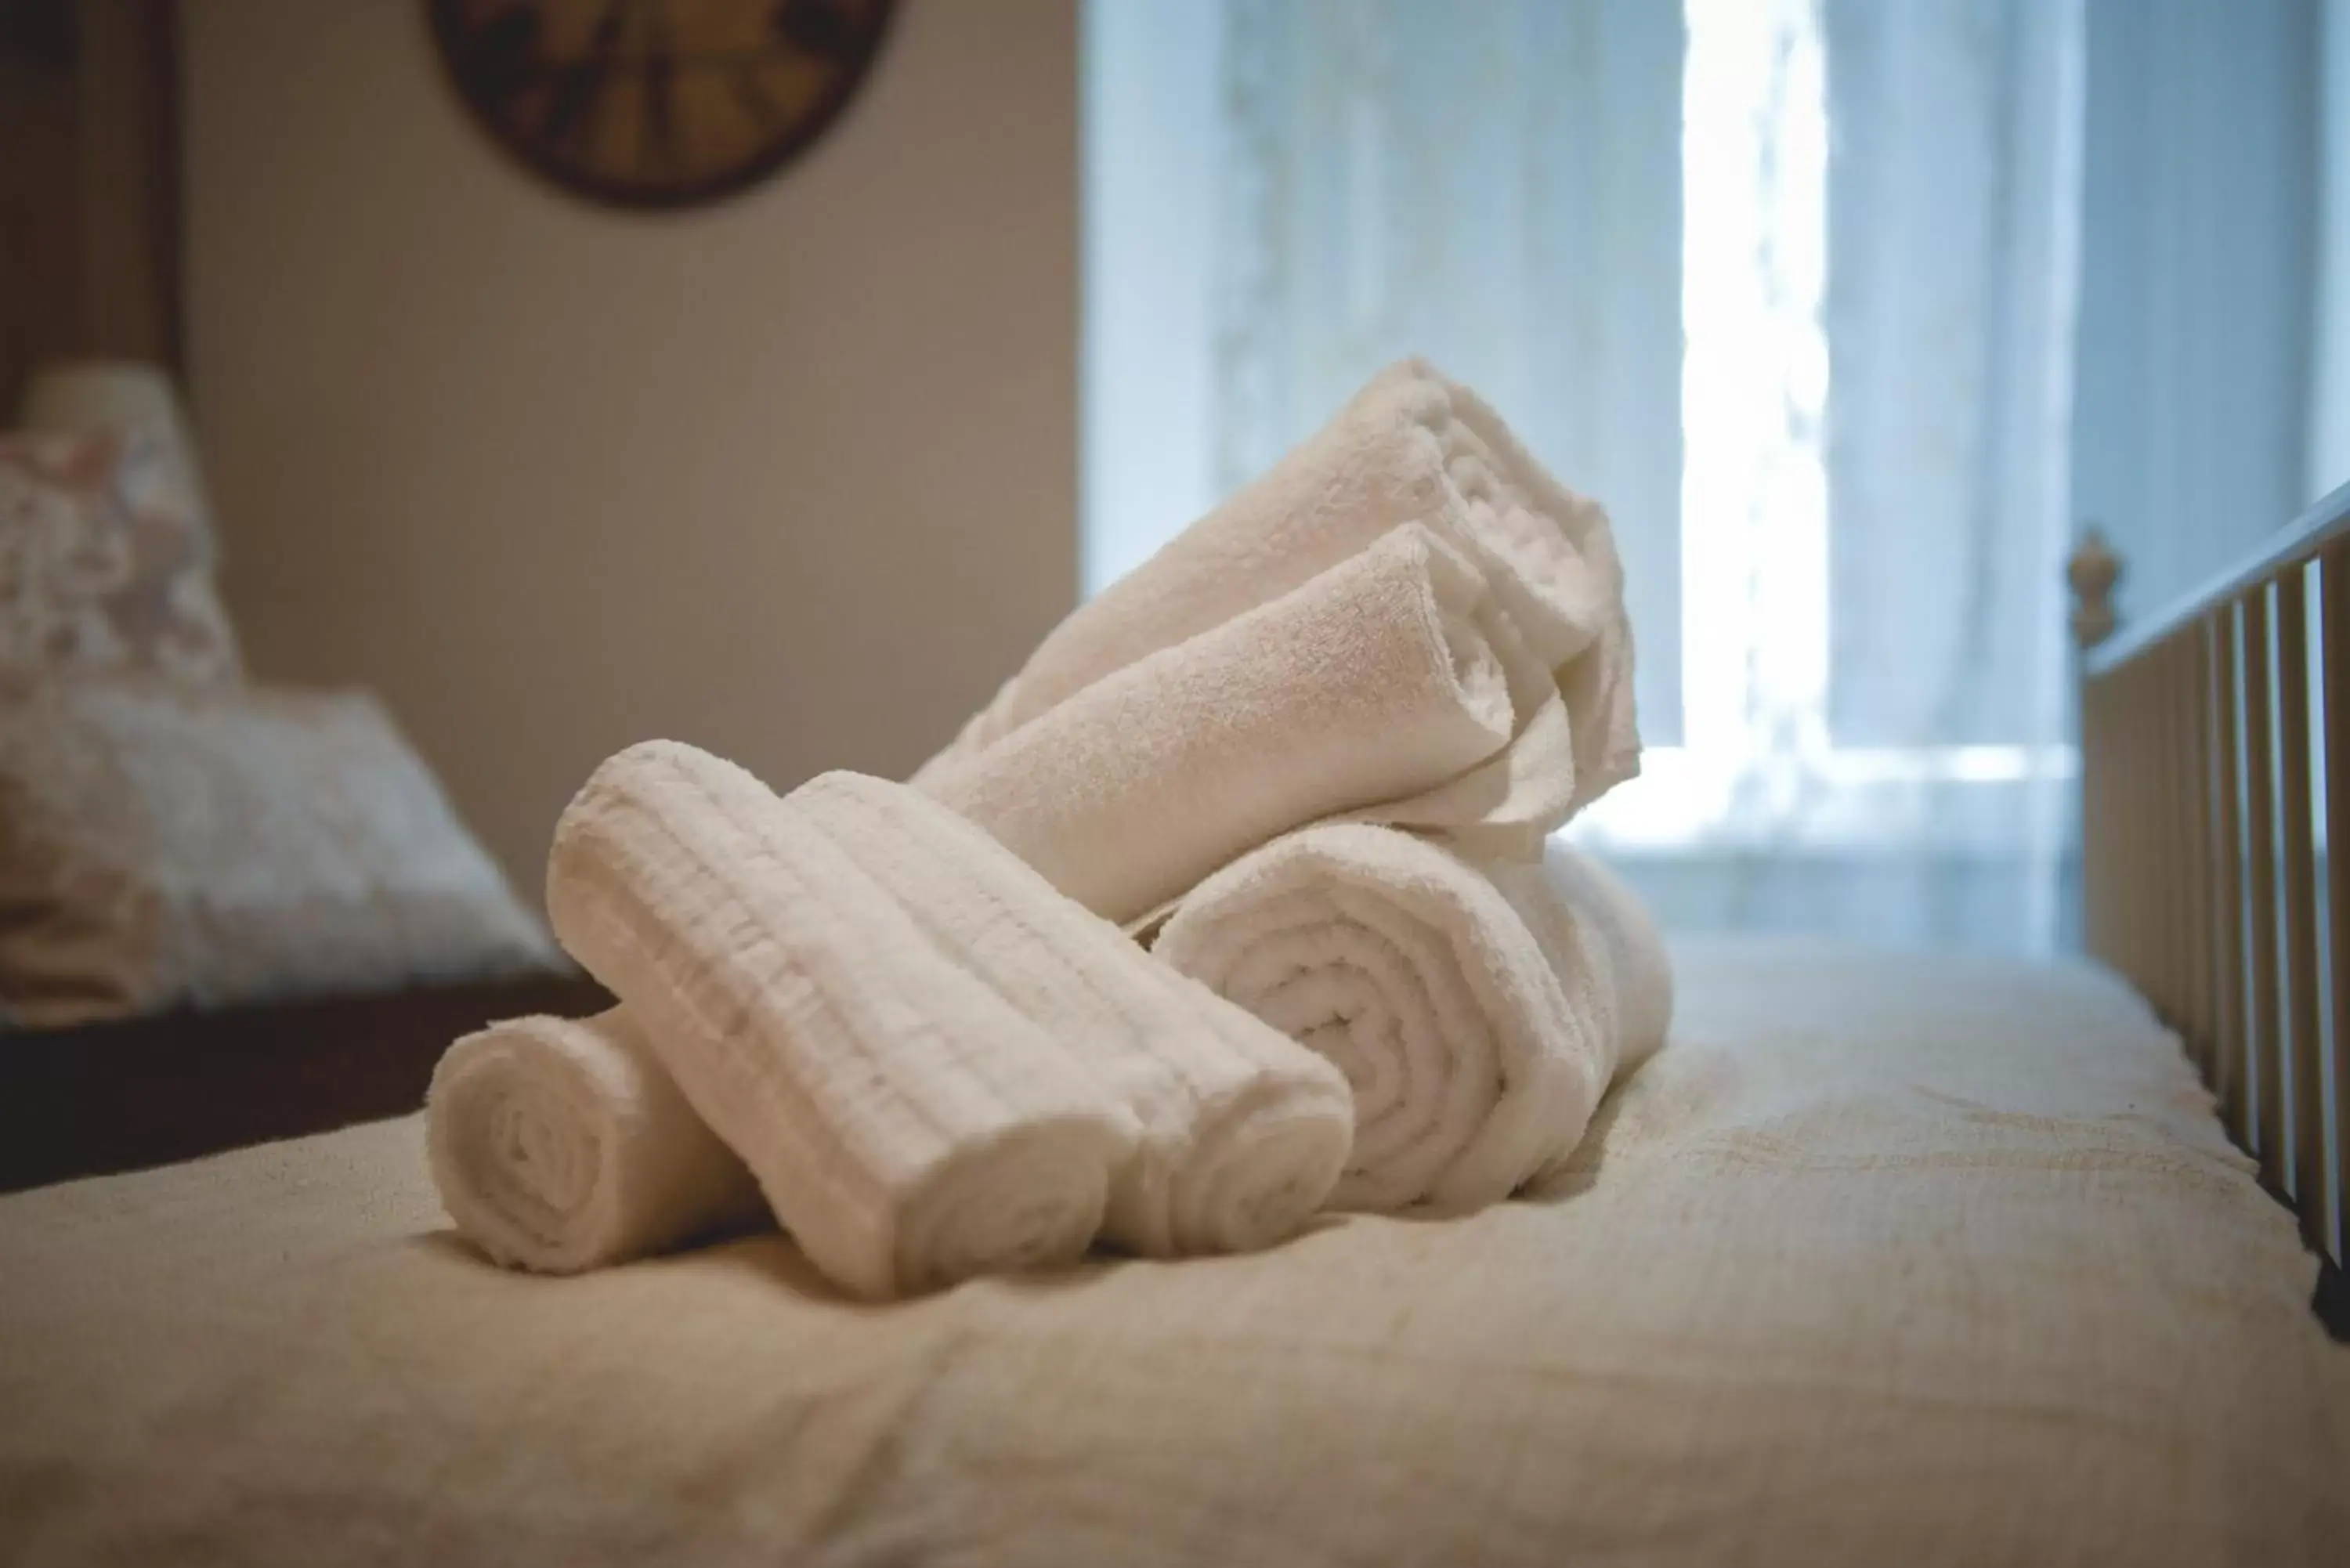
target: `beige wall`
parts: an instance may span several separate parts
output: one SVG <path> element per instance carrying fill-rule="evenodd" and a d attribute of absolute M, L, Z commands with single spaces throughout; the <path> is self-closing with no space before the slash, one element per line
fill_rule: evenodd
<path fill-rule="evenodd" d="M 1076 26 L 1075 0 L 909 0 L 862 96 L 823 143 L 776 180 L 719 209 L 641 218 L 580 205 L 517 171 L 463 117 L 441 78 L 415 0 L 204 0 L 183 5 L 189 371 L 208 471 L 225 523 L 227 592 L 257 671 L 268 679 L 371 685 L 383 693 L 485 840 L 534 896 L 551 820 L 588 770 L 614 748 L 656 734 L 708 745 L 784 787 L 828 766 L 907 772 L 987 694 L 1074 597 L 1076 365 Z"/>

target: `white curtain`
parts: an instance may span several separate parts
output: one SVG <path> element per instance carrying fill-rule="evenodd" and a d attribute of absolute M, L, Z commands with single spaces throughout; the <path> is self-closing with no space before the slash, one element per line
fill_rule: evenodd
<path fill-rule="evenodd" d="M 1574 484 L 1607 499 L 1624 535 L 1634 619 L 1642 639 L 1638 695 L 1652 739 L 1673 740 L 1679 729 L 1679 246 L 1681 16 L 1659 0 L 1514 0 L 1463 5 L 1440 0 L 1225 0 L 1220 56 L 1213 369 L 1215 486 L 1228 491 L 1267 466 L 1386 362 L 1417 351 L 1487 393 Z"/>
<path fill-rule="evenodd" d="M 1801 926 L 1997 945 L 2044 946 L 2056 940 L 2067 775 L 2060 565 L 2067 536 L 2069 372 L 2077 237 L 2081 16 L 2076 0 L 1691 0 L 1685 10 L 1653 0 L 1225 0 L 1221 47 L 1212 430 L 1219 488 L 1241 482 L 1312 427 L 1378 363 L 1417 349 L 1486 390 L 1562 477 L 1607 501 L 1625 543 L 1649 774 L 1602 806 L 1584 831 L 1614 845 L 1675 923 Z"/>
<path fill-rule="evenodd" d="M 1821 0 L 1813 13 L 1825 67 L 1826 254 L 1820 317 L 1829 371 L 1821 424 L 1826 544 L 1823 743 L 1799 756 L 1806 805 L 1764 828 L 1784 839 L 1842 815 L 1852 824 L 1794 857 L 1805 921 L 1920 940 L 2043 949 L 2060 940 L 2072 753 L 2066 743 L 2070 671 L 2060 568 L 2069 542 L 2074 339 L 2081 213 L 2082 12 L 2071 0 Z"/>

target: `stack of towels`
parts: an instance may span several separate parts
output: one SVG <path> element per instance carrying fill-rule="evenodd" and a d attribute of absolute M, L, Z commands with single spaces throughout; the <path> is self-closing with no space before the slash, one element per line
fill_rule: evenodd
<path fill-rule="evenodd" d="M 604 763 L 561 817 L 548 868 L 547 904 L 558 939 L 619 1001 L 598 1018 L 510 1020 L 453 1044 L 427 1101 L 432 1170 L 458 1226 L 502 1264 L 570 1272 L 660 1251 L 772 1214 L 837 1286 L 879 1298 L 1072 1259 L 1099 1240 L 1149 1257 L 1256 1250 L 1295 1234 L 1321 1209 L 1453 1211 L 1507 1199 L 1570 1155 L 1613 1077 L 1662 1044 L 1672 991 L 1662 940 L 1637 899 L 1600 866 L 1550 836 L 1639 763 L 1621 569 L 1604 511 L 1545 474 L 1476 395 L 1413 360 L 1378 376 L 1323 431 L 1061 624 L 959 736 L 905 784 L 832 773 L 780 797 L 734 764 L 671 742 L 645 742 Z"/>

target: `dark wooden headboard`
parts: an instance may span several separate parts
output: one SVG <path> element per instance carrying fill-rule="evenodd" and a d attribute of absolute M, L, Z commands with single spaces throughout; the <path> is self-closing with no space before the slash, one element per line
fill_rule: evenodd
<path fill-rule="evenodd" d="M 176 12 L 172 0 L 0 0 L 0 426 L 11 422 L 28 372 L 45 360 L 93 358 L 139 360 L 180 369 L 180 251 Z"/>
<path fill-rule="evenodd" d="M 412 1111 L 421 1105 L 433 1066 L 451 1041 L 495 1019 L 541 1012 L 584 1017 L 611 1005 L 610 994 L 584 976 L 547 974 L 203 1012 L 189 1012 L 68 1029 L 0 1033 L 0 1191 L 177 1161 L 254 1143 L 307 1134 Z"/>

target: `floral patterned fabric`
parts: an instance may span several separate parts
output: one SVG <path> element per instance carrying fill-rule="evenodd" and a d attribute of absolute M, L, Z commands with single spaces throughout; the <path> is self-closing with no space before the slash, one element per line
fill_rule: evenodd
<path fill-rule="evenodd" d="M 206 563 L 217 569 L 221 545 L 191 431 L 171 375 L 158 365 L 127 360 L 85 359 L 46 364 L 29 381 L 18 410 L 21 428 L 35 431 L 114 435 L 124 444 L 124 471 L 132 482 L 134 508 L 161 504 L 189 519 Z"/>
<path fill-rule="evenodd" d="M 208 569 L 209 545 L 202 517 L 163 467 L 163 449 L 106 433 L 17 432 L 0 435 L 0 684 L 21 685 L 35 678 L 72 670 L 138 670 L 203 686 L 235 682 L 243 674 L 235 640 Z"/>

